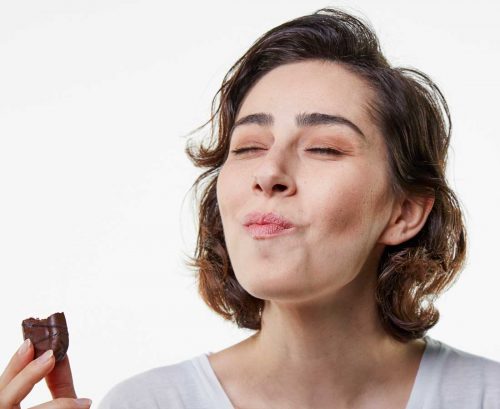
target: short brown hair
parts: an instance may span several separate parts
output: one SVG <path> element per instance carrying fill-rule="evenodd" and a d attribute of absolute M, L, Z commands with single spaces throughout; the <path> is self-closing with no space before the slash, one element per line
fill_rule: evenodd
<path fill-rule="evenodd" d="M 228 256 L 216 195 L 216 184 L 219 170 L 226 160 L 229 151 L 230 135 L 236 114 L 247 91 L 261 77 L 279 65 L 311 59 L 316 59 L 336 62 L 365 80 L 376 96 L 369 104 L 369 115 L 383 135 L 389 157 L 388 169 L 393 193 L 435 197 L 434 204 L 425 224 L 417 235 L 403 243 L 386 247 L 378 265 L 376 299 L 379 316 L 383 326 L 395 339 L 405 342 L 422 337 L 439 320 L 439 312 L 433 304 L 434 300 L 451 286 L 464 266 L 466 253 L 466 233 L 463 215 L 458 200 L 446 181 L 445 171 L 451 131 L 451 119 L 446 101 L 438 87 L 427 75 L 416 69 L 390 66 L 380 49 L 378 38 L 369 24 L 339 9 L 323 8 L 311 14 L 288 21 L 270 30 L 256 40 L 247 52 L 230 68 L 212 102 L 211 118 L 194 132 L 211 123 L 209 146 L 186 144 L 186 153 L 195 166 L 207 169 L 193 183 L 197 194 L 200 183 L 206 179 L 199 202 L 199 222 L 196 254 L 186 263 L 197 270 L 199 293 L 208 306 L 226 319 L 234 322 L 241 328 L 260 330 L 264 300 L 251 296 L 237 281 Z"/>

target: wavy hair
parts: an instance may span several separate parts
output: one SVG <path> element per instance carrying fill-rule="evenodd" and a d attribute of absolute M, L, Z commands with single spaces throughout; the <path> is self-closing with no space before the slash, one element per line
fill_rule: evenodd
<path fill-rule="evenodd" d="M 191 133 L 211 124 L 210 139 L 207 146 L 187 141 L 185 152 L 196 167 L 205 169 L 193 183 L 197 196 L 201 188 L 201 198 L 197 198 L 199 222 L 195 256 L 185 263 L 196 272 L 199 293 L 206 304 L 225 319 L 236 323 L 238 327 L 259 330 L 265 301 L 249 294 L 237 281 L 228 256 L 216 195 L 216 184 L 219 171 L 228 156 L 231 130 L 239 107 L 248 90 L 260 78 L 279 65 L 311 59 L 336 62 L 365 80 L 374 93 L 374 99 L 368 103 L 370 117 L 382 133 L 387 150 L 389 179 L 393 193 L 398 196 L 406 194 L 435 198 L 434 204 L 422 229 L 412 238 L 401 244 L 386 247 L 380 259 L 377 270 L 376 302 L 378 315 L 385 330 L 401 343 L 423 337 L 428 329 L 436 325 L 440 315 L 434 304 L 435 299 L 455 282 L 465 263 L 466 251 L 466 230 L 459 202 L 447 182 L 445 172 L 451 132 L 451 119 L 446 101 L 437 85 L 425 74 L 417 69 L 391 66 L 382 53 L 377 36 L 369 24 L 350 14 L 337 8 L 322 8 L 312 14 L 293 19 L 267 31 L 230 68 L 212 101 L 210 119 Z"/>

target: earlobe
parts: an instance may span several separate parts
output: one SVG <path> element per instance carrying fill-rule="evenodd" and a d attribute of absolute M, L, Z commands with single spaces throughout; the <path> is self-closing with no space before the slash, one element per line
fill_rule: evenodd
<path fill-rule="evenodd" d="M 414 237 L 422 229 L 426 222 L 431 211 L 435 201 L 435 197 L 424 197 L 420 196 L 411 198 L 405 197 L 402 204 L 398 204 L 394 211 L 390 221 L 380 238 L 379 242 L 388 245 L 398 245 Z"/>

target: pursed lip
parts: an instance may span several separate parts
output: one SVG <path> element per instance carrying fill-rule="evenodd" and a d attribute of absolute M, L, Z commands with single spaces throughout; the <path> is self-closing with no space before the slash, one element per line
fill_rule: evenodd
<path fill-rule="evenodd" d="M 268 223 L 266 224 L 251 224 L 244 227 L 251 236 L 255 239 L 270 239 L 279 236 L 286 235 L 290 234 L 296 230 L 296 227 L 290 227 L 286 228 L 280 225 L 272 223 Z"/>
<path fill-rule="evenodd" d="M 274 212 L 249 212 L 245 217 L 243 224 L 246 227 L 253 225 L 262 225 L 271 224 L 276 225 L 284 229 L 291 228 L 295 226 L 293 223 L 284 217 Z"/>

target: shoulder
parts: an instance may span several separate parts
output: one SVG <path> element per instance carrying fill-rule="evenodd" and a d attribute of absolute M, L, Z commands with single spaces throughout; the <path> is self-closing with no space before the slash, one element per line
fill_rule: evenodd
<path fill-rule="evenodd" d="M 183 409 L 188 407 L 197 397 L 197 390 L 196 379 L 193 375 L 194 368 L 193 361 L 197 358 L 193 358 L 174 364 L 154 368 L 127 378 L 113 386 L 106 394 L 99 404 L 98 409 L 159 409 L 165 407 L 173 409 Z"/>
<path fill-rule="evenodd" d="M 478 381 L 483 382 L 497 384 L 500 388 L 500 362 L 469 352 L 454 347 L 440 341 L 443 350 L 444 358 L 444 367 L 450 375 L 454 374 L 465 379 L 473 375 Z"/>
<path fill-rule="evenodd" d="M 433 372 L 431 378 L 436 393 L 443 401 L 443 407 L 468 407 L 475 408 L 477 404 L 481 403 L 481 407 L 487 409 L 500 407 L 500 362 L 457 348 L 440 341 L 434 340 L 431 352 Z"/>

